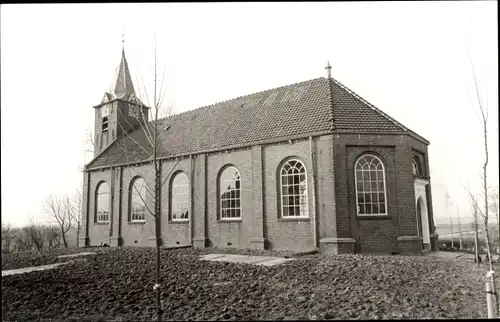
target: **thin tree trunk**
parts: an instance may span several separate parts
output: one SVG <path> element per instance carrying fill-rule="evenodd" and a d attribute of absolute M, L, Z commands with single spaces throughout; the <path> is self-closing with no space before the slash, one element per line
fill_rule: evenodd
<path fill-rule="evenodd" d="M 79 247 L 80 233 L 81 228 L 80 225 L 81 227 L 80 223 L 77 223 L 77 247 Z"/>
<path fill-rule="evenodd" d="M 463 248 L 462 243 L 462 236 L 460 222 L 460 218 L 458 206 L 457 204 L 457 214 L 459 234 L 459 248 L 461 249 Z"/>
<path fill-rule="evenodd" d="M 68 244 L 67 243 L 66 238 L 65 234 L 66 235 L 64 231 L 63 225 L 61 225 L 61 233 L 63 241 L 64 247 L 67 248 L 68 248 Z"/>
<path fill-rule="evenodd" d="M 450 214 L 450 221 L 451 237 L 451 247 L 453 250 L 454 246 L 454 237 L 453 226 L 452 221 L 452 217 Z"/>
<path fill-rule="evenodd" d="M 478 245 L 479 247 L 478 235 L 478 231 L 477 222 L 475 225 L 475 257 L 475 261 L 479 268 L 479 252 Z"/>
<path fill-rule="evenodd" d="M 160 185 L 161 179 L 157 157 L 158 115 L 159 106 L 157 100 L 157 70 L 156 47 L 156 37 L 155 35 L 154 70 L 154 106 L 155 110 L 154 125 L 153 158 L 153 162 L 155 174 L 155 230 L 156 240 L 156 268 L 155 272 L 156 278 L 156 309 L 157 321 L 162 321 L 161 292 L 160 265 L 161 264 L 160 257 L 161 232 L 160 219 Z"/>
<path fill-rule="evenodd" d="M 497 236 L 498 240 L 497 241 L 498 245 L 496 246 L 497 248 L 497 254 L 500 255 L 500 225 L 498 209 L 498 198 L 495 204 L 495 212 L 497 224 Z M 499 266 L 500 264 L 500 257 L 499 259 Z"/>

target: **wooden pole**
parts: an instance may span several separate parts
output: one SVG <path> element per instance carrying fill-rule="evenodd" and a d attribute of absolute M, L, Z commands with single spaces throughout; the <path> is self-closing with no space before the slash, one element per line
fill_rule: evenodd
<path fill-rule="evenodd" d="M 454 246 L 454 235 L 453 230 L 452 217 L 450 214 L 450 221 L 451 237 L 451 247 L 453 250 Z"/>
<path fill-rule="evenodd" d="M 495 306 L 494 293 L 492 289 L 491 283 L 488 280 L 486 283 L 486 294 L 487 304 L 488 318 L 496 318 L 496 310 Z"/>
<path fill-rule="evenodd" d="M 457 213 L 458 221 L 459 237 L 459 248 L 462 249 L 463 249 L 462 244 L 462 236 L 460 223 L 460 219 L 458 205 L 457 206 Z"/>

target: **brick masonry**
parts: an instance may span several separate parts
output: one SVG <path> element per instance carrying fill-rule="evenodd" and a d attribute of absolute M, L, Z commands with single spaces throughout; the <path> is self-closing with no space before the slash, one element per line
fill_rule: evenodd
<path fill-rule="evenodd" d="M 236 150 L 197 154 L 189 157 L 162 161 L 162 166 L 161 213 L 160 219 L 163 242 L 165 246 L 226 247 L 304 251 L 319 247 L 328 252 L 395 253 L 407 253 L 418 252 L 419 243 L 412 240 L 401 240 L 400 236 L 417 236 L 417 227 L 412 167 L 412 157 L 418 156 L 425 174 L 428 178 L 428 165 L 427 146 L 408 136 L 396 134 L 389 135 L 341 133 L 267 145 L 257 145 Z M 109 170 L 93 170 L 85 173 L 83 191 L 86 201 L 83 210 L 87 245 L 99 245 L 102 241 L 114 245 L 132 245 L 145 246 L 154 244 L 154 219 L 148 214 L 144 223 L 133 223 L 129 221 L 129 189 L 131 181 L 137 176 L 143 177 L 148 186 L 147 205 L 152 210 L 154 205 L 153 197 L 154 177 L 152 165 L 124 166 Z M 354 165 L 358 157 L 368 152 L 376 155 L 384 162 L 387 194 L 388 216 L 374 218 L 357 216 L 356 208 Z M 297 220 L 281 218 L 279 182 L 279 169 L 290 157 L 300 160 L 306 166 L 309 218 Z M 220 220 L 218 179 L 222 170 L 229 165 L 235 166 L 241 174 L 242 212 L 241 220 L 226 221 Z M 170 192 L 172 179 L 181 172 L 187 175 L 192 186 L 191 193 L 189 221 L 181 223 L 170 221 Z M 96 186 L 102 181 L 109 183 L 111 188 L 110 199 L 112 217 L 109 224 L 98 224 L 95 220 L 95 200 Z M 429 222 L 432 223 L 432 202 L 428 185 L 428 204 Z M 336 239 L 354 241 L 336 243 Z"/>

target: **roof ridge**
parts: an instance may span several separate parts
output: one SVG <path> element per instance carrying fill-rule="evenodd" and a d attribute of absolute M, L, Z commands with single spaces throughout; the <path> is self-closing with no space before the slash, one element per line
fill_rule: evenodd
<path fill-rule="evenodd" d="M 158 120 L 158 121 L 163 120 L 165 120 L 171 117 L 175 117 L 177 116 L 184 115 L 206 108 L 212 107 L 216 105 L 225 103 L 254 95 L 260 94 L 288 87 L 290 87 L 305 83 L 312 82 L 321 79 L 325 78 L 323 77 L 319 77 L 315 78 L 286 85 L 284 85 L 277 87 L 252 93 L 245 95 L 239 96 L 235 98 L 229 99 L 198 107 L 190 110 L 164 117 Z"/>
<path fill-rule="evenodd" d="M 408 131 L 409 129 L 405 126 L 386 113 L 381 110 L 370 103 L 352 90 L 347 87 L 335 79 L 333 78 L 331 79 L 339 86 L 346 91 L 368 107 L 369 107 L 390 121 L 395 125 L 402 128 L 404 131 Z"/>

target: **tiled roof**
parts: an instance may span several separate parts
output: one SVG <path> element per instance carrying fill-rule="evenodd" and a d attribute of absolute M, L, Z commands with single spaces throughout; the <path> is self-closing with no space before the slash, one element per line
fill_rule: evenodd
<path fill-rule="evenodd" d="M 159 158 L 248 145 L 259 142 L 283 140 L 337 131 L 381 132 L 397 132 L 408 131 L 405 127 L 365 101 L 334 79 L 330 82 L 326 77 L 307 81 L 252 94 L 189 111 L 163 119 L 159 123 Z M 151 158 L 152 148 L 143 130 L 139 128 L 119 139 L 112 144 L 88 165 L 86 169 L 117 164 L 142 161 Z M 332 103 L 330 92 L 330 83 L 333 95 L 333 121 L 332 118 Z"/>

